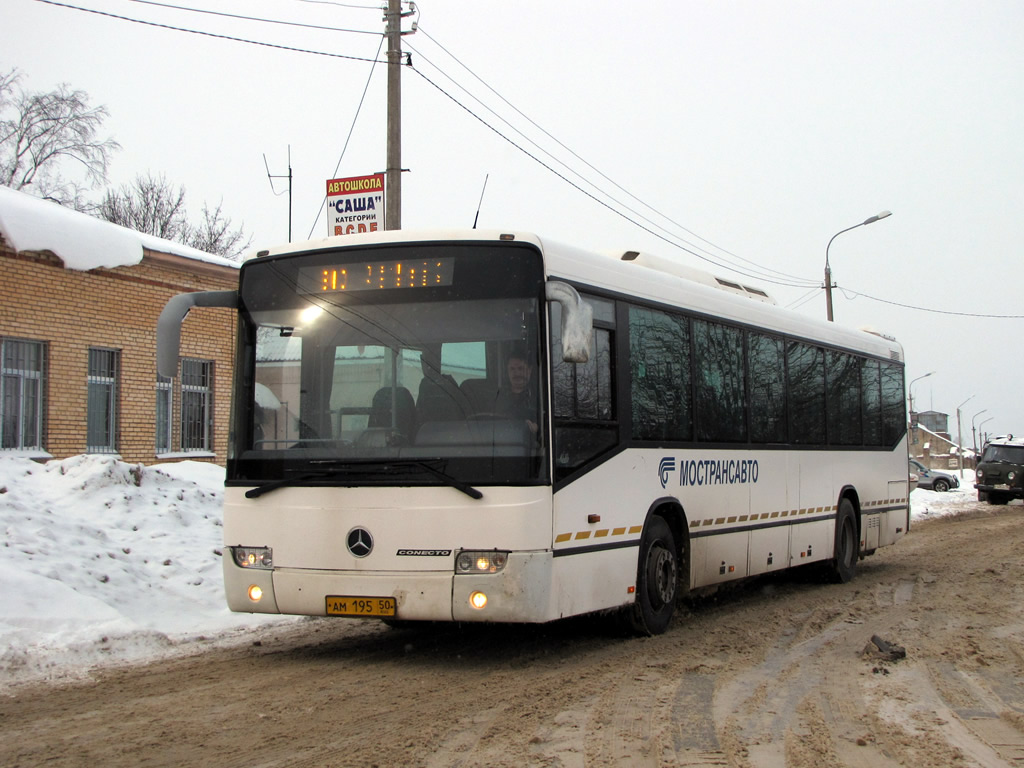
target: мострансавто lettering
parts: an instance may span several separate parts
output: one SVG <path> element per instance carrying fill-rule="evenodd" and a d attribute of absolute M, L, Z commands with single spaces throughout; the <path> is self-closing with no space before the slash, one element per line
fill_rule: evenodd
<path fill-rule="evenodd" d="M 758 479 L 759 469 L 757 460 L 727 459 L 720 460 L 684 460 L 679 463 L 679 486 L 691 486 L 756 483 Z"/>

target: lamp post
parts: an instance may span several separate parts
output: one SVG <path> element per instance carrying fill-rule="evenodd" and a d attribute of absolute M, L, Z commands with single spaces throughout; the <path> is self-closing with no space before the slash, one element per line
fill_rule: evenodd
<path fill-rule="evenodd" d="M 912 380 L 908 386 L 909 400 L 909 405 L 911 424 L 913 424 L 913 413 L 914 415 L 913 401 L 912 388 L 915 382 L 932 375 L 936 372 L 932 371 L 916 378 Z"/>
<path fill-rule="evenodd" d="M 841 234 L 861 226 L 867 225 L 888 217 L 891 215 L 891 211 L 883 211 L 878 214 L 869 218 L 862 222 L 842 230 L 833 235 L 826 248 L 825 277 L 825 283 L 827 310 L 827 320 L 832 323 L 833 320 L 832 283 L 829 259 L 829 251 L 832 241 Z"/>
<path fill-rule="evenodd" d="M 958 430 L 958 462 L 960 474 L 960 478 L 963 479 L 963 453 L 962 440 L 961 417 L 961 407 L 976 396 L 973 394 L 960 404 L 956 409 Z"/>
<path fill-rule="evenodd" d="M 975 455 L 978 453 L 977 448 L 977 437 L 975 423 L 977 416 L 987 412 L 987 409 L 983 409 L 975 414 L 972 418 L 972 435 L 974 451 Z"/>
<path fill-rule="evenodd" d="M 986 441 L 985 437 L 986 433 L 982 432 L 981 428 L 995 417 L 989 417 L 984 420 L 978 425 L 978 429 L 979 437 L 981 437 L 981 449 L 983 453 L 985 447 Z M 975 466 L 976 466 L 979 456 L 976 448 L 976 454 L 975 458 L 976 462 Z"/>

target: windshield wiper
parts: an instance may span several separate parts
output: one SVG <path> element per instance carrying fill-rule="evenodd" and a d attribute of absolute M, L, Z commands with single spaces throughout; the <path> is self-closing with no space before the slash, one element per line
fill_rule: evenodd
<path fill-rule="evenodd" d="M 378 466 L 386 473 L 390 467 L 418 467 L 442 480 L 449 486 L 475 499 L 483 498 L 482 492 L 433 466 L 426 460 L 403 459 L 399 460 L 349 460 L 326 459 L 311 461 L 315 465 L 328 465 L 323 469 L 303 473 L 292 477 L 276 480 L 251 489 L 245 492 L 246 498 L 255 498 L 279 488 L 326 477 L 365 471 L 366 466 Z"/>
<path fill-rule="evenodd" d="M 285 486 L 293 485 L 310 480 L 317 479 L 336 474 L 336 470 L 320 470 L 315 472 L 307 472 L 297 476 L 288 478 L 284 478 L 264 484 L 248 490 L 244 493 L 246 498 L 256 498 L 264 494 Z"/>
<path fill-rule="evenodd" d="M 426 460 L 414 460 L 408 459 L 403 461 L 420 467 L 447 483 L 451 487 L 460 491 L 474 499 L 481 499 L 483 496 L 482 492 L 468 484 L 432 466 Z"/>

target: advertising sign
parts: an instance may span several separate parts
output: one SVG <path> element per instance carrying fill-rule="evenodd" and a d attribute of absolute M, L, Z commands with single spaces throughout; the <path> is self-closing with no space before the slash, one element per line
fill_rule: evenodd
<path fill-rule="evenodd" d="M 384 229 L 384 173 L 374 175 L 327 180 L 327 196 L 329 236 L 372 232 Z"/>

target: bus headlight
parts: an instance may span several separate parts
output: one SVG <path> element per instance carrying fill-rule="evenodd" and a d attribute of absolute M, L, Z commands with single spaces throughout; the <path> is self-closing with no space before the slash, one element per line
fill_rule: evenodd
<path fill-rule="evenodd" d="M 502 571 L 507 563 L 508 553 L 499 551 L 463 551 L 456 557 L 456 574 L 469 574 L 496 573 Z"/>
<path fill-rule="evenodd" d="M 485 593 L 478 591 L 474 591 L 469 598 L 469 602 L 472 608 L 479 610 L 485 608 L 488 600 Z"/>
<path fill-rule="evenodd" d="M 1012 471 L 1009 471 L 1007 475 L 1007 479 L 1010 483 L 1011 482 L 1015 479 L 1016 475 L 1016 473 Z"/>
<path fill-rule="evenodd" d="M 273 569 L 272 548 L 266 547 L 233 547 L 234 559 L 238 566 L 244 568 Z"/>

